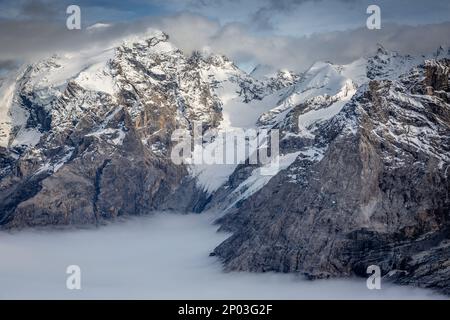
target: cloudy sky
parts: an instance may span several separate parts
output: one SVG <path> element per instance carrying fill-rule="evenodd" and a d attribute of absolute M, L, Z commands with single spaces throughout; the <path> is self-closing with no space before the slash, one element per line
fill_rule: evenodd
<path fill-rule="evenodd" d="M 303 70 L 317 60 L 325 60 L 337 63 L 346 63 L 373 51 L 378 42 L 387 48 L 406 53 L 421 54 L 433 51 L 440 45 L 450 46 L 450 1 L 446 0 L 232 0 L 19 0 L 0 0 L 0 69 L 7 70 L 24 61 L 38 58 L 60 51 L 80 50 L 93 47 L 103 47 L 128 35 L 143 32 L 149 28 L 161 29 L 170 35 L 172 41 L 186 52 L 208 48 L 213 51 L 227 55 L 247 70 L 257 64 L 265 64 L 280 68 L 287 68 L 298 71 Z M 81 9 L 82 30 L 67 30 L 66 25 L 66 7 L 71 4 L 77 4 Z M 366 26 L 367 15 L 366 10 L 371 3 L 381 7 L 381 30 L 369 30 Z M 108 27 L 94 29 L 88 27 L 98 23 L 108 24 Z"/>

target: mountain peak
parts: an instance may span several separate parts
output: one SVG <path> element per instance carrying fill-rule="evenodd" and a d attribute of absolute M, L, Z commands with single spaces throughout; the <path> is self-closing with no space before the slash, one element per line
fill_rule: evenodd
<path fill-rule="evenodd" d="M 260 80 L 265 78 L 269 78 L 274 76 L 277 74 L 277 70 L 272 66 L 264 64 L 257 64 L 250 73 L 250 77 L 251 76 L 256 79 Z"/>
<path fill-rule="evenodd" d="M 168 34 L 167 34 L 160 30 L 154 29 L 149 29 L 143 34 L 137 35 L 133 35 L 126 38 L 122 41 L 122 46 L 126 46 L 129 47 L 137 45 L 146 45 L 153 46 L 161 42 L 165 42 L 168 43 L 169 38 Z"/>
<path fill-rule="evenodd" d="M 389 53 L 381 43 L 377 43 L 377 47 L 376 54 L 379 55 L 388 55 Z"/>
<path fill-rule="evenodd" d="M 446 55 L 445 49 L 444 49 L 442 45 L 440 45 L 436 50 L 434 54 L 434 57 L 438 58 L 438 57 Z M 450 52 L 450 47 L 447 52 L 448 55 Z"/>

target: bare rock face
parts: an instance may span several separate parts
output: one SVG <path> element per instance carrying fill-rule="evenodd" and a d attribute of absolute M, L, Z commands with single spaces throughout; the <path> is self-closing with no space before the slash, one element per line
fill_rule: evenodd
<path fill-rule="evenodd" d="M 217 55 L 205 55 L 197 52 L 187 55 L 171 44 L 166 34 L 157 31 L 147 37 L 127 39 L 118 47 L 97 53 L 63 56 L 56 55 L 28 66 L 17 78 L 11 99 L 10 113 L 12 117 L 7 148 L 1 148 L 0 171 L 0 225 L 4 228 L 20 228 L 29 226 L 98 224 L 105 220 L 124 215 L 149 213 L 153 210 L 202 211 L 212 197 L 199 188 L 194 177 L 190 176 L 187 167 L 173 164 L 170 157 L 173 146 L 172 134 L 176 128 L 192 131 L 194 122 L 201 122 L 204 131 L 217 127 L 222 120 L 222 102 L 216 91 L 223 81 L 228 81 L 240 89 L 230 93 L 244 100 L 259 99 L 278 88 L 289 86 L 295 77 L 291 74 L 282 74 L 263 83 L 253 79 L 240 70 L 227 58 Z"/>
<path fill-rule="evenodd" d="M 113 218 L 120 215 L 144 213 L 151 203 L 153 188 L 161 182 L 163 175 L 157 168 L 151 154 L 143 148 L 141 142 L 134 129 L 128 115 L 122 108 L 109 119 L 108 128 L 103 129 L 110 133 L 103 141 L 92 135 L 83 136 L 81 140 L 72 135 L 73 140 L 67 141 L 66 146 L 72 146 L 64 157 L 64 163 L 50 163 L 53 159 L 24 177 L 13 192 L 14 195 L 23 196 L 8 211 L 4 210 L 3 222 L 5 227 L 23 227 L 27 226 L 95 224 L 106 218 Z M 31 190 L 27 195 L 23 190 Z"/>
<path fill-rule="evenodd" d="M 367 85 L 363 85 L 337 116 L 314 127 L 312 147 L 327 149 L 320 160 L 300 156 L 286 169 L 273 178 L 260 190 L 242 202 L 218 221 L 222 229 L 233 232 L 232 236 L 216 248 L 214 253 L 221 257 L 229 270 L 296 272 L 315 278 L 349 275 L 365 276 L 368 265 L 379 265 L 384 275 L 400 283 L 408 283 L 420 286 L 438 288 L 449 294 L 450 285 L 449 245 L 450 207 L 450 106 L 442 96 L 448 95 L 448 60 L 430 62 L 413 70 L 396 80 L 373 80 Z M 297 137 L 297 147 L 312 143 Z M 407 85 L 420 78 L 420 83 L 412 88 Z M 290 112 L 295 113 L 307 107 L 301 105 Z M 286 143 L 284 148 L 292 148 L 292 143 Z"/>
<path fill-rule="evenodd" d="M 128 41 L 112 51 L 108 59 L 95 57 L 92 65 L 62 84 L 58 82 L 62 66 L 72 66 L 76 61 L 66 62 L 65 57 L 54 56 L 28 67 L 18 80 L 12 108 L 26 115 L 26 121 L 22 123 L 16 122 L 11 133 L 9 148 L 1 149 L 0 212 L 0 225 L 4 228 L 20 228 L 32 226 L 63 225 L 93 225 L 124 215 L 144 214 L 156 209 L 173 207 L 170 202 L 179 203 L 176 208 L 191 211 L 204 199 L 194 183 L 183 192 L 183 202 L 174 201 L 175 194 L 186 179 L 187 171 L 185 167 L 174 165 L 170 159 L 170 151 L 172 147 L 171 134 L 177 128 L 191 129 L 191 121 L 204 121 L 205 128 L 217 126 L 221 118 L 221 104 L 208 83 L 201 78 L 200 70 L 208 63 L 205 58 L 194 55 L 186 56 L 168 42 L 168 36 L 162 33 L 157 33 L 148 39 Z M 97 61 L 104 64 L 99 68 Z M 28 137 L 38 137 L 36 141 Z"/>

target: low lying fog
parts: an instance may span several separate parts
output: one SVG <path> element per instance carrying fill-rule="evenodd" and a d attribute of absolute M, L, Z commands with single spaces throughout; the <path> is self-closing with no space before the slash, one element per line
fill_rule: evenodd
<path fill-rule="evenodd" d="M 316 298 L 329 299 L 375 299 L 379 298 L 390 299 L 443 298 L 430 291 L 382 284 L 382 290 L 367 290 L 365 279 L 307 281 L 293 275 L 277 274 L 224 273 L 217 258 L 208 256 L 215 246 L 226 238 L 226 234 L 216 232 L 216 226 L 210 225 L 214 217 L 206 214 L 198 215 L 159 214 L 152 216 L 135 218 L 125 222 L 116 223 L 96 229 L 53 231 L 32 230 L 12 233 L 0 232 L 0 298 L 67 298 L 71 299 L 90 298 L 114 298 L 203 299 L 312 299 Z M 67 290 L 66 285 L 66 268 L 70 265 L 78 265 L 81 269 L 81 290 Z"/>

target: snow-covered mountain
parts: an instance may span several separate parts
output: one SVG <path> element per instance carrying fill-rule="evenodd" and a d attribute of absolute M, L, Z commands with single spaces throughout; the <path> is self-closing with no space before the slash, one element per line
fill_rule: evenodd
<path fill-rule="evenodd" d="M 449 52 L 441 48 L 428 56 L 414 57 L 387 51 L 381 45 L 373 56 L 363 57 L 347 65 L 317 62 L 300 75 L 286 70 L 275 71 L 260 65 L 249 75 L 224 56 L 200 52 L 186 54 L 171 44 L 167 35 L 159 31 L 152 31 L 144 37 L 132 37 L 111 48 L 54 56 L 22 67 L 0 82 L 0 224 L 5 228 L 20 228 L 30 226 L 99 224 L 118 216 L 148 213 L 154 210 L 175 210 L 192 211 L 221 210 L 224 214 L 219 223 L 234 234 L 215 250 L 230 270 L 300 272 L 312 277 L 365 274 L 366 264 L 377 264 L 396 281 L 449 290 L 450 269 L 444 262 L 449 260 L 449 213 L 450 117 Z M 280 165 L 273 175 L 261 175 L 262 166 L 247 163 L 175 165 L 169 158 L 173 147 L 172 133 L 178 128 L 192 132 L 195 122 L 202 122 L 204 130 L 213 129 L 216 135 L 246 129 L 278 129 L 280 133 Z M 221 148 L 218 139 L 208 142 L 211 149 Z"/>
<path fill-rule="evenodd" d="M 322 70 L 314 75 L 325 74 L 327 86 L 314 85 L 316 79 L 308 74 L 293 87 L 292 94 L 277 107 L 262 116 L 261 123 L 282 129 L 281 154 L 295 155 L 284 169 L 269 180 L 254 174 L 256 169 L 246 166 L 239 167 L 229 180 L 233 192 L 222 192 L 218 207 L 224 202 L 227 212 L 220 220 L 221 228 L 234 234 L 214 251 L 221 257 L 229 270 L 300 272 L 312 278 L 354 274 L 365 276 L 367 265 L 379 265 L 386 276 L 398 282 L 437 288 L 449 293 L 449 216 L 450 117 L 448 84 L 450 60 L 446 58 L 414 59 L 383 51 L 374 57 L 343 66 L 315 64 L 312 69 Z M 349 74 L 358 75 L 348 83 L 344 77 Z M 296 99 L 300 94 L 306 97 L 290 104 L 288 99 Z M 367 81 L 362 81 L 361 70 L 366 70 Z M 410 68 L 401 69 L 406 60 Z M 319 94 L 310 95 L 311 87 Z"/>

